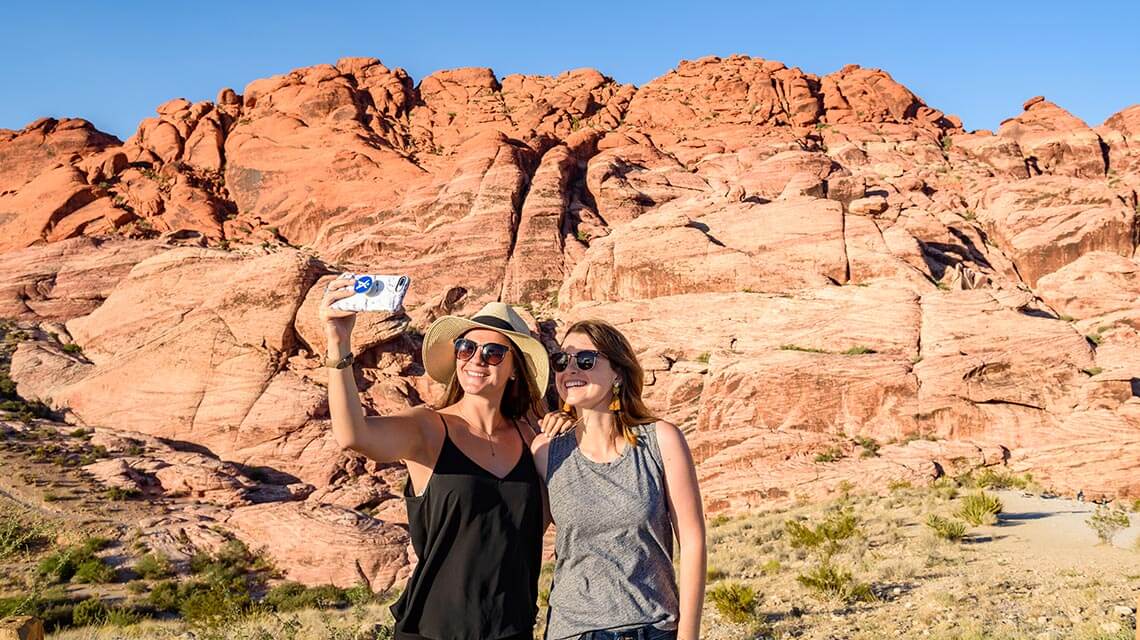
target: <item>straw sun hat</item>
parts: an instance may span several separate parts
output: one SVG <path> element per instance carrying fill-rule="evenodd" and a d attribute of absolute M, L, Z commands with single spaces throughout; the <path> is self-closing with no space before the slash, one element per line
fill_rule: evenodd
<path fill-rule="evenodd" d="M 549 359 L 545 347 L 536 339 L 532 337 L 525 322 L 511 306 L 501 302 L 490 302 L 470 319 L 456 316 L 444 316 L 438 319 L 428 328 L 423 341 L 422 356 L 426 371 L 432 379 L 446 385 L 455 372 L 456 364 L 454 341 L 468 331 L 475 329 L 489 329 L 505 335 L 523 355 L 528 373 L 537 384 L 537 392 L 540 396 L 545 393 L 549 380 Z"/>

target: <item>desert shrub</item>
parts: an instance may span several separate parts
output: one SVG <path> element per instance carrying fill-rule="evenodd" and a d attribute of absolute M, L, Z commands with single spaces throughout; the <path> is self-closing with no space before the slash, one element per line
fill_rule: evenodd
<path fill-rule="evenodd" d="M 36 566 L 36 575 L 50 583 L 61 583 L 70 580 L 76 571 L 77 565 L 74 558 L 72 549 L 61 549 L 41 559 Z"/>
<path fill-rule="evenodd" d="M 122 487 L 115 486 L 108 488 L 105 492 L 106 499 L 113 501 L 124 501 L 139 497 L 141 493 L 138 489 L 131 487 Z"/>
<path fill-rule="evenodd" d="M 119 627 L 128 626 L 140 622 L 145 616 L 139 611 L 123 607 L 116 607 L 109 608 L 106 620 L 106 624 Z"/>
<path fill-rule="evenodd" d="M 908 490 L 913 488 L 912 482 L 905 480 L 890 480 L 887 486 L 889 491 L 896 492 Z"/>
<path fill-rule="evenodd" d="M 861 458 L 877 457 L 880 447 L 878 442 L 871 438 L 860 436 L 854 439 L 855 443 L 863 449 L 860 455 Z"/>
<path fill-rule="evenodd" d="M 287 582 L 271 588 L 262 601 L 266 605 L 272 607 L 275 611 L 284 612 L 302 609 L 313 609 L 338 608 L 346 606 L 348 602 L 345 591 L 332 585 L 322 585 L 310 587 L 294 582 Z"/>
<path fill-rule="evenodd" d="M 850 507 L 833 511 L 827 515 L 823 521 L 814 527 L 810 527 L 796 520 L 790 520 L 785 523 L 785 527 L 790 545 L 794 548 L 800 548 L 820 551 L 826 558 L 838 552 L 844 542 L 859 533 L 859 522 Z"/>
<path fill-rule="evenodd" d="M 836 566 L 827 560 L 817 565 L 807 572 L 796 577 L 797 581 L 823 599 L 840 601 L 847 603 L 859 601 L 870 601 L 876 599 L 868 584 L 857 582 L 851 573 Z"/>
<path fill-rule="evenodd" d="M 771 559 L 760 565 L 761 571 L 766 574 L 771 575 L 779 573 L 782 569 L 782 565 L 780 561 L 775 559 Z"/>
<path fill-rule="evenodd" d="M 109 612 L 107 605 L 97 598 L 90 598 L 79 603 L 73 610 L 73 626 L 91 626 L 104 624 L 107 620 Z"/>
<path fill-rule="evenodd" d="M 58 588 L 52 588 L 42 592 L 6 598 L 0 598 L 0 618 L 10 615 L 30 615 L 40 618 L 44 623 L 44 628 L 50 632 L 72 625 L 73 621 L 73 611 L 79 600 L 70 596 Z"/>
<path fill-rule="evenodd" d="M 180 603 L 178 611 L 187 622 L 196 627 L 217 628 L 228 624 L 248 613 L 252 603 L 247 591 L 227 588 L 215 585 L 207 589 L 196 590 Z"/>
<path fill-rule="evenodd" d="M 731 521 L 731 518 L 727 515 L 723 514 L 719 514 L 709 519 L 708 523 L 710 527 L 719 527 L 724 525 Z"/>
<path fill-rule="evenodd" d="M 963 498 L 962 504 L 957 513 L 958 516 L 975 526 L 990 525 L 997 523 L 997 516 L 1003 509 L 1003 505 L 997 497 L 983 491 L 976 494 L 969 495 Z"/>
<path fill-rule="evenodd" d="M 744 584 L 733 582 L 727 582 L 715 586 L 708 590 L 708 597 L 722 617 L 730 621 L 738 623 L 748 622 L 753 616 L 756 605 L 756 594 L 752 588 Z"/>
<path fill-rule="evenodd" d="M 1128 515 L 1123 509 L 1110 507 L 1106 505 L 1098 505 L 1094 514 L 1087 519 L 1086 523 L 1097 535 L 1101 544 L 1110 544 L 1115 535 L 1130 525 L 1130 519 Z"/>
<path fill-rule="evenodd" d="M 826 450 L 817 454 L 814 459 L 816 463 L 827 463 L 836 461 L 845 457 L 842 451 L 836 447 L 831 447 Z"/>
<path fill-rule="evenodd" d="M 948 476 L 942 476 L 931 483 L 930 487 L 934 495 L 945 500 L 952 500 L 959 496 L 959 485 L 956 480 Z"/>
<path fill-rule="evenodd" d="M 71 580 L 76 582 L 99 583 L 113 582 L 115 574 L 114 570 L 95 554 L 110 543 L 106 538 L 92 537 L 85 540 L 82 544 L 59 549 L 41 559 L 36 565 L 36 575 L 50 583 L 61 583 Z"/>
<path fill-rule="evenodd" d="M 345 596 L 349 603 L 354 606 L 362 606 L 376 601 L 376 596 L 367 584 L 361 582 L 345 590 Z"/>
<path fill-rule="evenodd" d="M 1018 475 L 1007 472 L 1000 472 L 987 467 L 975 475 L 969 475 L 964 478 L 964 483 L 979 489 L 990 489 L 995 490 L 1016 488 L 1017 489 L 1026 490 L 1033 487 L 1032 474 Z"/>
<path fill-rule="evenodd" d="M 77 565 L 73 576 L 71 582 L 94 584 L 104 584 L 114 582 L 116 574 L 115 570 L 98 557 L 94 556 L 84 560 Z"/>
<path fill-rule="evenodd" d="M 955 542 L 960 540 L 964 537 L 966 530 L 965 524 L 959 521 L 949 519 L 933 514 L 929 514 L 926 521 L 926 525 L 940 538 L 946 540 Z"/>
<path fill-rule="evenodd" d="M 0 513 L 0 560 L 30 552 L 48 544 L 49 540 L 46 530 L 43 526 L 33 522 L 27 517 L 17 513 L 13 510 L 7 509 Z"/>
<path fill-rule="evenodd" d="M 166 580 L 158 583 L 152 588 L 147 598 L 148 605 L 159 611 L 168 612 L 177 611 L 178 607 L 180 591 L 180 585 L 176 581 L 170 580 Z"/>
<path fill-rule="evenodd" d="M 140 558 L 136 563 L 134 569 L 141 577 L 148 579 L 159 579 L 170 577 L 173 573 L 173 569 L 169 560 L 161 554 L 155 553 L 148 553 Z"/>

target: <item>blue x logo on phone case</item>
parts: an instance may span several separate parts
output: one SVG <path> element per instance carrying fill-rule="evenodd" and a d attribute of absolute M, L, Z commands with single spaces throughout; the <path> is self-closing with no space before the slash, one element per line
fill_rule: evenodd
<path fill-rule="evenodd" d="M 373 286 L 373 279 L 369 276 L 360 276 L 355 279 L 354 288 L 354 293 L 364 294 L 371 290 Z"/>

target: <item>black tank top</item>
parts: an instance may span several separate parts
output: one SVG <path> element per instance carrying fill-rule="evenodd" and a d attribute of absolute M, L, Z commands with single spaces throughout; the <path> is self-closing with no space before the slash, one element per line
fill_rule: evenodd
<path fill-rule="evenodd" d="M 401 597 L 392 607 L 396 640 L 492 640 L 532 638 L 537 611 L 537 583 L 540 570 L 543 515 L 540 481 L 524 437 L 519 461 L 501 480 L 468 458 L 451 440 L 443 417 L 445 436 L 436 464 L 422 496 L 415 496 L 410 480 L 404 485 L 410 536 L 418 561 Z"/>

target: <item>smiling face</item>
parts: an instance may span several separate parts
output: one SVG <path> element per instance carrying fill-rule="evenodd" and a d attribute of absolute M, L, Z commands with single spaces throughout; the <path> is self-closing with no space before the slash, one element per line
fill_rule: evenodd
<path fill-rule="evenodd" d="M 476 329 L 466 333 L 462 337 L 477 344 L 475 354 L 467 360 L 456 358 L 456 377 L 464 393 L 486 396 L 501 395 L 508 383 L 514 369 L 514 355 L 510 348 L 510 341 L 499 332 L 487 329 Z M 497 365 L 488 364 L 483 358 L 483 347 L 486 343 L 500 345 L 507 350 L 503 360 Z"/>
<path fill-rule="evenodd" d="M 613 397 L 613 384 L 619 377 L 612 367 L 610 360 L 599 353 L 592 368 L 586 371 L 580 369 L 576 358 L 572 356 L 566 369 L 556 373 L 555 381 L 557 390 L 563 401 L 578 409 L 606 410 Z M 588 336 L 582 333 L 571 333 L 562 341 L 561 350 L 569 355 L 574 356 L 582 351 L 598 351 L 597 347 Z"/>

